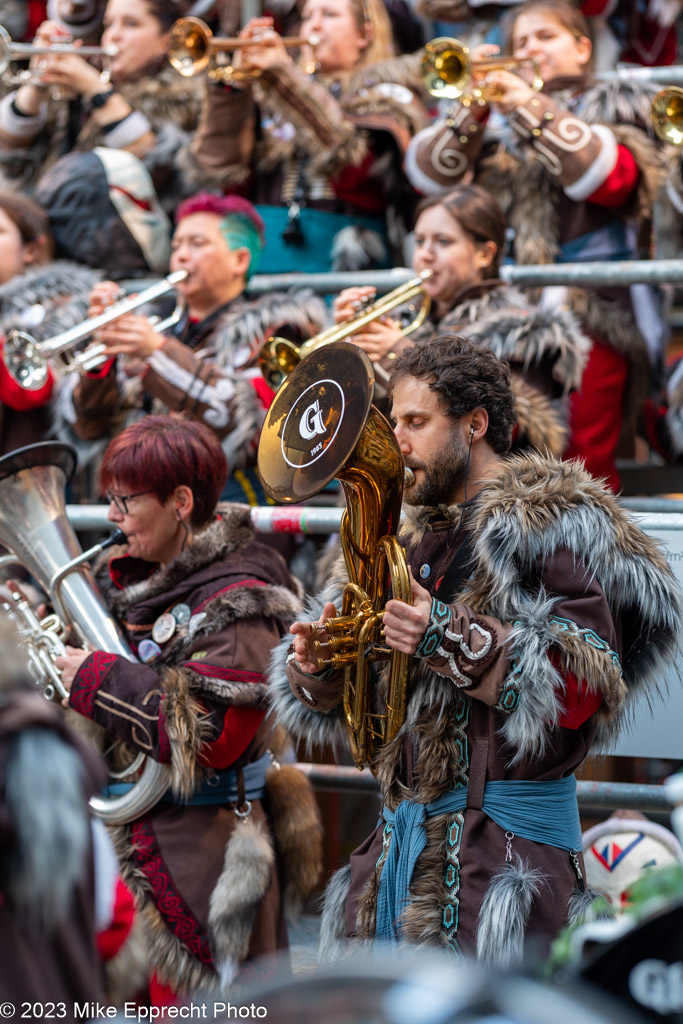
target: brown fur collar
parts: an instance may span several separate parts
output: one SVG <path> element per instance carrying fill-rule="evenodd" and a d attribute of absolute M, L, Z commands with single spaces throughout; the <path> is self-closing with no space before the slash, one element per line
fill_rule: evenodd
<path fill-rule="evenodd" d="M 515 440 L 515 450 L 533 448 L 543 453 L 549 453 L 559 459 L 567 444 L 567 430 L 559 414 L 542 392 L 525 381 L 523 377 L 513 373 L 511 377 L 511 385 L 516 405 L 518 434 Z"/>
<path fill-rule="evenodd" d="M 128 586 L 122 591 L 114 591 L 111 582 L 107 588 L 110 593 L 113 610 L 119 615 L 142 600 L 163 593 L 199 570 L 218 561 L 239 550 L 254 537 L 254 529 L 251 523 L 249 506 L 223 503 L 216 506 L 221 517 L 193 537 L 192 541 L 180 555 L 165 567 L 159 569 L 146 579 Z M 127 552 L 125 547 L 110 549 L 106 562 Z"/>

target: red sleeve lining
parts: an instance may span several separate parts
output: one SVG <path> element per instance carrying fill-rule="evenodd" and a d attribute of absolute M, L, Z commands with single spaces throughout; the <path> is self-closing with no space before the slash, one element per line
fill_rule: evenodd
<path fill-rule="evenodd" d="M 634 157 L 630 151 L 619 144 L 617 161 L 613 169 L 601 185 L 587 198 L 588 202 L 607 207 L 618 207 L 624 204 L 630 197 L 634 191 L 640 178 L 640 171 Z"/>

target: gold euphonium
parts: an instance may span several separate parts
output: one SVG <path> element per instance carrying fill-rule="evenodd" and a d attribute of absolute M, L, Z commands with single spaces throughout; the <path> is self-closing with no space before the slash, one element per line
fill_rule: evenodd
<path fill-rule="evenodd" d="M 325 329 L 304 342 L 299 344 L 288 339 L 275 336 L 268 339 L 261 349 L 259 355 L 259 366 L 265 380 L 273 390 L 277 390 L 292 370 L 309 354 L 322 346 L 344 340 L 361 331 L 363 327 L 420 294 L 421 304 L 414 317 L 401 331 L 404 336 L 411 334 L 422 324 L 430 309 L 431 301 L 423 286 L 433 273 L 432 269 L 424 269 L 416 276 L 394 289 L 348 320 Z"/>
<path fill-rule="evenodd" d="M 295 502 L 314 496 L 335 477 L 341 484 L 347 505 L 341 523 L 341 542 L 349 581 L 344 590 L 340 615 L 323 623 L 330 637 L 328 657 L 321 657 L 319 665 L 344 669 L 344 707 L 354 761 L 359 769 L 372 762 L 381 746 L 394 738 L 404 720 L 410 657 L 388 647 L 383 639 L 382 622 L 385 605 L 390 596 L 412 604 L 410 577 L 405 552 L 397 539 L 405 472 L 402 454 L 390 424 L 372 403 L 374 379 L 371 361 L 356 345 L 338 341 L 308 355 L 286 380 L 270 407 L 261 435 L 258 456 L 259 473 L 266 493 L 279 502 Z M 382 660 L 391 661 L 386 701 L 379 708 L 370 677 L 372 663 Z"/>

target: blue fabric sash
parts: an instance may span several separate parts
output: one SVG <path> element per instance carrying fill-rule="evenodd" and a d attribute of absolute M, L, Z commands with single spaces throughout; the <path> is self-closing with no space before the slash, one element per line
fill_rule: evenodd
<path fill-rule="evenodd" d="M 303 245 L 287 245 L 281 236 L 288 223 L 288 208 L 284 206 L 274 206 L 258 204 L 255 208 L 263 219 L 265 226 L 266 245 L 261 254 L 258 272 L 266 274 L 299 272 L 329 272 L 332 268 L 331 252 L 335 236 L 344 227 L 356 225 L 376 231 L 381 235 L 387 245 L 387 261 L 381 270 L 391 266 L 386 227 L 382 219 L 369 216 L 353 216 L 305 207 L 301 209 L 298 222 L 303 236 Z"/>
<path fill-rule="evenodd" d="M 482 806 L 483 812 L 504 830 L 523 838 L 569 851 L 582 849 L 582 837 L 576 795 L 576 779 L 572 774 L 564 779 L 547 781 L 505 780 L 486 782 Z M 410 886 L 415 865 L 427 842 L 425 827 L 427 818 L 439 814 L 465 811 L 467 801 L 467 787 L 460 787 L 425 805 L 412 801 L 402 801 L 393 813 L 384 807 L 382 813 L 384 821 L 392 825 L 392 835 L 381 876 L 377 903 L 376 940 L 394 945 L 400 937 L 399 919 L 409 900 Z"/>
<path fill-rule="evenodd" d="M 175 796 L 170 789 L 160 798 L 161 801 L 186 806 L 221 805 L 235 803 L 239 798 L 237 783 L 237 772 L 233 769 L 226 769 L 215 773 L 212 777 L 204 779 L 198 788 L 189 799 L 182 799 Z M 266 775 L 271 763 L 271 753 L 267 752 L 261 758 L 243 767 L 242 771 L 244 782 L 244 796 L 246 800 L 262 799 L 265 795 L 265 783 Z M 110 797 L 124 795 L 132 789 L 133 783 L 111 783 L 103 791 L 103 795 Z"/>
<path fill-rule="evenodd" d="M 561 244 L 557 263 L 587 262 L 599 260 L 616 261 L 633 259 L 637 254 L 637 250 L 634 244 L 633 234 L 624 222 L 616 220 L 607 225 L 571 240 Z"/>

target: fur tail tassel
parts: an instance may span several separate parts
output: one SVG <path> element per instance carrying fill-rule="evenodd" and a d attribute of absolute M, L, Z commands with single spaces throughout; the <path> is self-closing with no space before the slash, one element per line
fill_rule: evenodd
<path fill-rule="evenodd" d="M 348 950 L 348 941 L 346 937 L 346 901 L 351 879 L 350 865 L 345 865 L 333 874 L 325 891 L 320 931 L 319 962 L 321 966 L 328 965 L 344 958 Z"/>
<path fill-rule="evenodd" d="M 477 959 L 501 969 L 508 969 L 522 962 L 525 931 L 534 900 L 538 896 L 543 880 L 542 874 L 531 867 L 517 855 L 516 860 L 492 877 L 479 914 L 477 942 Z"/>
<path fill-rule="evenodd" d="M 253 926 L 259 906 L 266 895 L 274 863 L 274 853 L 266 825 L 255 821 L 251 816 L 238 823 L 227 844 L 223 869 L 211 897 L 208 922 L 212 938 L 214 959 L 223 986 L 228 986 L 234 978 L 239 965 L 247 956 Z"/>
<path fill-rule="evenodd" d="M 570 898 L 568 912 L 568 927 L 573 928 L 597 921 L 612 920 L 616 918 L 616 912 L 603 896 L 595 890 L 587 889 L 583 891 L 575 891 Z"/>
<path fill-rule="evenodd" d="M 267 798 L 278 850 L 281 858 L 285 880 L 284 898 L 286 911 L 289 916 L 296 916 L 321 880 L 323 867 L 323 831 L 317 802 L 310 782 L 299 769 L 287 764 L 269 769 L 266 779 Z"/>

